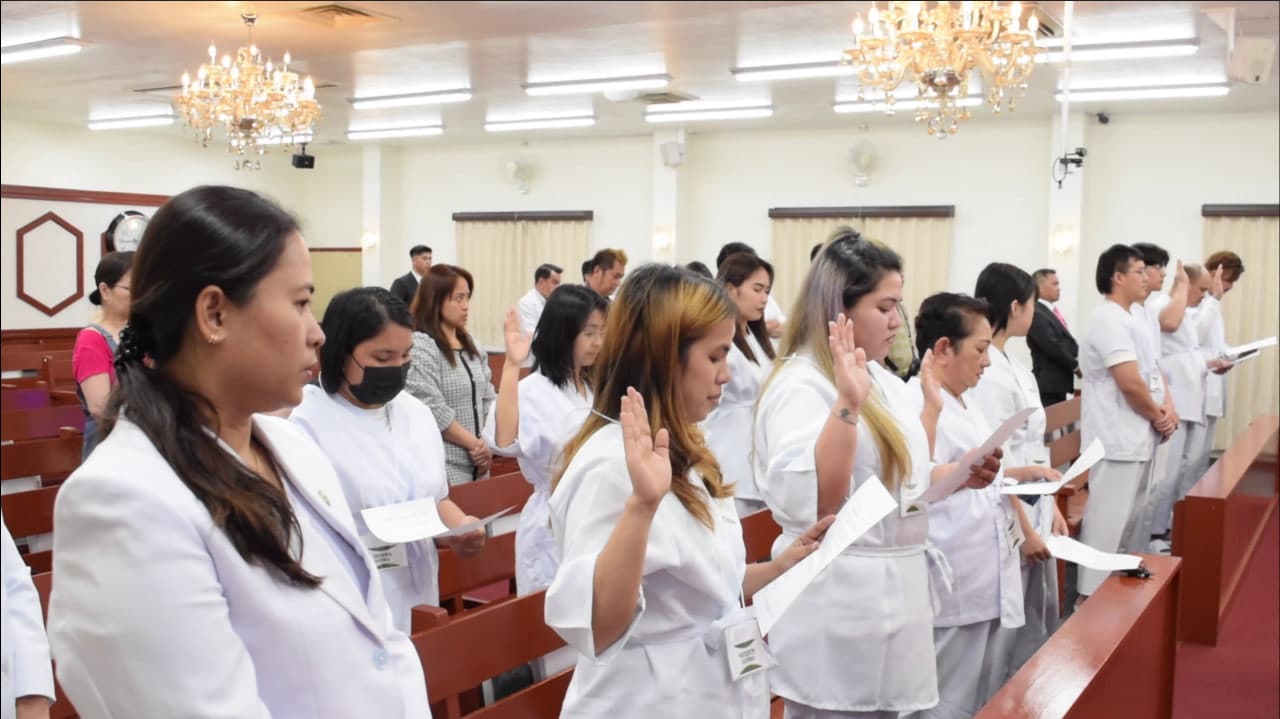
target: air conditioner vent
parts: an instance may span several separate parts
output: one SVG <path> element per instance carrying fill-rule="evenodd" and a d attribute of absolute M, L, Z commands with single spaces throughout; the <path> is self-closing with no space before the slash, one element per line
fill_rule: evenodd
<path fill-rule="evenodd" d="M 306 20 L 335 29 L 349 29 L 387 21 L 391 19 L 390 17 L 335 3 L 331 3 L 307 8 L 300 11 L 300 15 Z"/>
<path fill-rule="evenodd" d="M 697 95 L 676 91 L 664 91 L 662 92 L 641 93 L 634 98 L 635 102 L 646 105 L 655 105 L 679 103 L 693 101 L 699 99 Z"/>

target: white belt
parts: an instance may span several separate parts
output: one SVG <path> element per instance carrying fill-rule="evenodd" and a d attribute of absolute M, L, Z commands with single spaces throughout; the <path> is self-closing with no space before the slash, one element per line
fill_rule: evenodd
<path fill-rule="evenodd" d="M 935 616 L 941 612 L 943 599 L 952 592 L 954 573 L 944 553 L 933 544 L 919 544 L 888 546 L 870 546 L 854 544 L 846 548 L 840 555 L 847 556 L 874 558 L 898 558 L 924 554 L 929 578 L 930 601 Z M 794 542 L 797 536 L 784 532 L 783 536 Z"/>

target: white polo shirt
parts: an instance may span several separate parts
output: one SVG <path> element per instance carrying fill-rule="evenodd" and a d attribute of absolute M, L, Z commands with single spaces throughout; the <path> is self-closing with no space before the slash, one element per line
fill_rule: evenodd
<path fill-rule="evenodd" d="M 1102 440 L 1106 459 L 1114 461 L 1150 461 L 1155 451 L 1155 434 L 1148 420 L 1131 408 L 1110 372 L 1110 368 L 1126 362 L 1137 362 L 1139 373 L 1151 388 L 1159 382 L 1158 365 L 1152 351 L 1148 325 L 1115 302 L 1104 299 L 1091 316 L 1079 352 L 1082 381 L 1082 443 L 1087 446 L 1096 438 Z M 1159 403 L 1162 399 L 1153 393 L 1153 398 Z"/>

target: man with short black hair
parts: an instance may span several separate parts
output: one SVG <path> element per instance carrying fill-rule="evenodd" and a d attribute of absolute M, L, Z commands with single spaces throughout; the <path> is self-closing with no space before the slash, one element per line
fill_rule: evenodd
<path fill-rule="evenodd" d="M 584 284 L 598 294 L 608 299 L 615 293 L 623 278 L 628 260 L 626 253 L 620 249 L 602 249 L 583 265 Z"/>
<path fill-rule="evenodd" d="M 1038 270 L 1033 274 L 1039 296 L 1026 340 L 1033 361 L 1033 370 L 1043 406 L 1047 407 L 1066 400 L 1072 395 L 1074 388 L 1074 378 L 1078 373 L 1078 345 L 1068 328 L 1065 319 L 1054 303 L 1060 299 L 1060 286 L 1055 270 L 1046 268 Z"/>
<path fill-rule="evenodd" d="M 543 310 L 550 295 L 561 282 L 562 268 L 553 264 L 546 263 L 538 266 L 534 274 L 534 286 L 520 298 L 516 307 L 522 331 L 532 334 L 535 330 Z"/>
<path fill-rule="evenodd" d="M 430 269 L 432 262 L 432 249 L 428 246 L 420 244 L 414 246 L 409 253 L 411 260 L 411 271 L 395 279 L 389 289 L 392 294 L 411 306 L 422 277 Z"/>

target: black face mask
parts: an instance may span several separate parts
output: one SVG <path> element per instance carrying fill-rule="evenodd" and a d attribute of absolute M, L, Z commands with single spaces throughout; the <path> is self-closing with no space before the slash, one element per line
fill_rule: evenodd
<path fill-rule="evenodd" d="M 347 384 L 352 396 L 361 403 L 373 405 L 382 405 L 392 400 L 404 389 L 411 364 L 407 362 L 398 366 L 365 367 L 353 359 L 363 370 L 363 381 L 359 384 Z"/>

